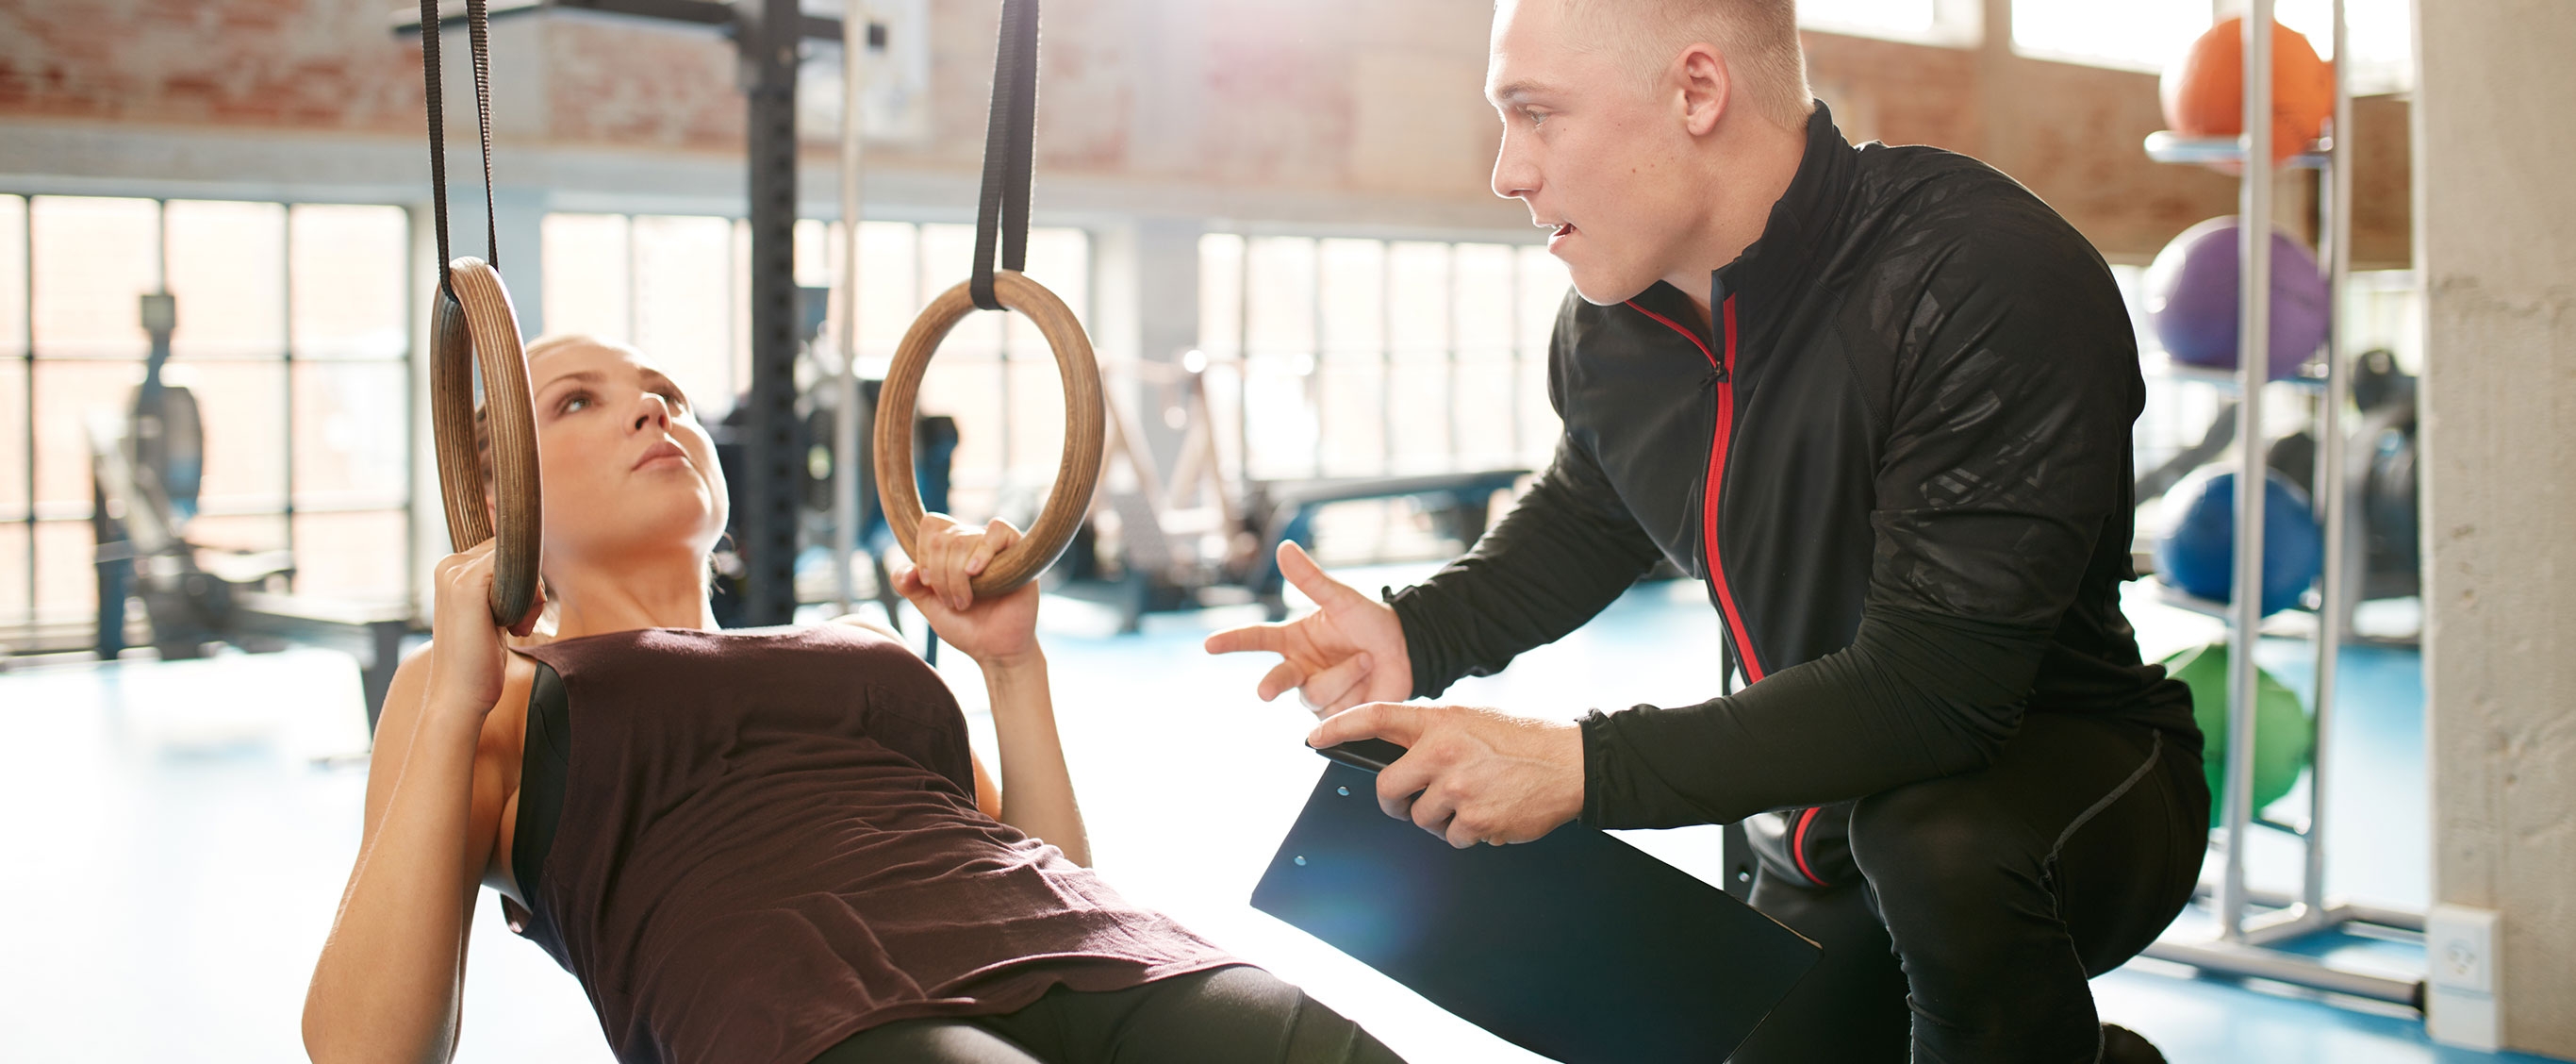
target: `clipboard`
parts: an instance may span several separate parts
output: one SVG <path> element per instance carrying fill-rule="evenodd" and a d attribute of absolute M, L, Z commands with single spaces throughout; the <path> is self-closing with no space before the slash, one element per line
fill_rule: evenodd
<path fill-rule="evenodd" d="M 1373 772 L 1403 753 L 1403 748 L 1375 740 L 1324 751 L 1332 760 L 1252 895 L 1253 906 L 1307 932 L 1421 994 L 1435 1004 L 1517 1045 L 1570 1064 L 1725 1060 L 1815 963 L 1819 947 L 1722 891 L 1596 829 L 1570 823 L 1529 844 L 1461 850 L 1379 810 Z"/>

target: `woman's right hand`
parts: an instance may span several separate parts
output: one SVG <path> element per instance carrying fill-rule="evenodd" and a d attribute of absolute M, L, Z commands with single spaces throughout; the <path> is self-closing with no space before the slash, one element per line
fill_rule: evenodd
<path fill-rule="evenodd" d="M 436 567 L 431 680 L 432 703 L 474 708 L 475 712 L 488 712 L 502 695 L 507 651 L 501 628 L 491 618 L 490 594 L 494 579 L 494 540 L 487 541 L 447 557 Z M 512 635 L 527 636 L 544 608 L 544 597 L 541 585 L 527 616 L 508 630 Z"/>

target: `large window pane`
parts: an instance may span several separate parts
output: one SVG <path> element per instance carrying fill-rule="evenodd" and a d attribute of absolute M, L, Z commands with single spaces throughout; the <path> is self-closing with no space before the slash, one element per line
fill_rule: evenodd
<path fill-rule="evenodd" d="M 1387 386 L 1387 244 L 1373 240 L 1334 239 L 1319 241 L 1318 304 L 1322 351 L 1317 359 L 1313 383 L 1317 400 L 1322 471 L 1326 475 L 1368 475 L 1383 472 L 1389 463 L 1388 418 L 1392 392 Z"/>
<path fill-rule="evenodd" d="M 682 387 L 704 420 L 714 421 L 731 409 L 742 384 L 733 379 L 727 285 L 729 222 L 713 217 L 639 216 L 632 223 L 634 325 L 631 342 Z"/>
<path fill-rule="evenodd" d="M 400 207 L 370 205 L 298 205 L 290 213 L 292 339 L 299 357 L 400 359 L 409 348 L 408 213 Z"/>
<path fill-rule="evenodd" d="M 1316 368 L 1317 242 L 1308 238 L 1262 237 L 1250 239 L 1245 263 L 1251 281 L 1245 308 L 1248 346 L 1244 388 L 1245 424 L 1254 478 L 1315 475 L 1319 420 L 1313 404 L 1310 379 Z"/>
<path fill-rule="evenodd" d="M 408 514 L 400 509 L 368 512 L 297 514 L 294 520 L 297 571 L 293 585 L 296 594 L 331 599 L 369 601 L 401 600 L 407 594 Z"/>
<path fill-rule="evenodd" d="M 2106 3 L 2101 0 L 2012 0 L 2012 39 L 2015 50 L 2034 56 L 2143 70 L 2158 70 L 2183 55 L 2189 44 L 2213 23 L 2213 7 L 2209 0 L 2132 0 L 2122 3 Z"/>
<path fill-rule="evenodd" d="M 990 514 L 998 503 L 1009 453 L 1003 399 L 1007 371 L 998 358 L 1004 330 L 1002 315 L 978 312 L 967 315 L 949 334 L 923 380 L 919 409 L 926 414 L 952 416 L 959 425 L 959 445 L 953 457 L 952 511 L 971 518 Z M 924 293 L 934 295 L 967 278 L 973 251 L 973 226 L 943 225 L 923 226 L 921 261 Z"/>
<path fill-rule="evenodd" d="M 405 395 L 409 367 L 399 362 L 357 361 L 298 362 L 294 369 L 294 483 L 297 508 L 348 509 L 363 507 L 398 507 L 407 496 Z"/>
<path fill-rule="evenodd" d="M 30 213 L 35 283 L 33 312 L 35 337 L 41 354 L 53 356 L 140 356 L 148 350 L 148 338 L 139 325 L 139 297 L 159 286 L 159 207 L 151 200 L 45 196 L 32 199 Z"/>
<path fill-rule="evenodd" d="M 2413 14 L 2408 0 L 2344 0 L 2351 53 L 2350 83 L 2355 94 L 2403 92 L 2413 88 Z M 2322 57 L 2333 60 L 2332 0 L 2279 0 L 2275 17 L 2283 24 L 2306 36 Z"/>
<path fill-rule="evenodd" d="M 27 330 L 27 226 L 26 201 L 23 197 L 0 195 L 0 357 L 23 355 Z"/>
<path fill-rule="evenodd" d="M 188 524 L 185 533 L 187 540 L 201 549 L 201 561 L 206 561 L 205 553 L 278 551 L 288 548 L 287 517 L 277 513 L 245 514 L 216 514 L 200 514 Z"/>
<path fill-rule="evenodd" d="M 1201 236 L 1199 250 L 1201 275 L 1200 294 L 1200 347 L 1208 353 L 1238 353 L 1242 320 L 1245 241 L 1241 235 L 1226 233 L 1208 233 Z"/>
<path fill-rule="evenodd" d="M 36 617 L 39 623 L 76 623 L 96 616 L 95 534 L 88 520 L 40 521 L 35 527 L 37 568 L 34 583 Z"/>
<path fill-rule="evenodd" d="M 1030 232 L 1026 274 L 1053 290 L 1083 324 L 1089 326 L 1089 234 L 1077 229 L 1039 228 Z M 1015 358 L 1049 359 L 1049 349 L 1035 325 L 1023 315 L 1013 314 L 1007 317 L 1008 345 Z"/>
<path fill-rule="evenodd" d="M 0 522 L 23 520 L 29 501 L 27 395 L 27 367 L 21 358 L 0 358 Z M 13 562 L 5 550 L 0 550 L 0 570 L 14 564 L 23 565 L 23 556 Z M 0 608 L 0 621 L 6 618 L 5 608 Z"/>
<path fill-rule="evenodd" d="M 613 340 L 625 341 L 633 335 L 628 220 L 620 215 L 556 214 L 548 214 L 542 222 L 543 294 L 545 332 L 556 335 L 586 333 Z"/>
<path fill-rule="evenodd" d="M 168 251 L 168 289 L 177 299 L 177 325 L 172 338 L 174 357 L 278 357 L 286 341 L 286 211 L 280 204 L 208 201 L 171 201 L 164 209 Z"/>
<path fill-rule="evenodd" d="M 34 381 L 37 415 L 35 499 L 43 516 L 84 517 L 90 512 L 92 485 L 88 420 L 93 414 L 121 420 L 131 405 L 133 388 L 142 380 L 142 362 L 127 360 L 40 360 L 35 364 Z"/>
<path fill-rule="evenodd" d="M 1540 246 L 1524 246 L 1518 251 L 1519 344 L 1522 356 L 1518 393 L 1521 422 L 1520 461 L 1532 468 L 1541 468 L 1552 456 L 1560 425 L 1548 393 L 1546 366 L 1555 319 L 1570 293 L 1570 278 L 1563 263 Z"/>
<path fill-rule="evenodd" d="M 286 486 L 286 364 L 282 359 L 256 362 L 213 362 L 171 366 L 164 374 L 165 383 L 187 387 L 196 401 L 204 434 L 204 463 L 200 506 L 214 512 L 273 511 L 284 507 Z"/>
<path fill-rule="evenodd" d="M 1512 463 L 1519 429 L 1515 421 L 1516 320 L 1515 253 L 1510 246 L 1490 244 L 1457 244 L 1453 260 L 1454 314 L 1459 363 L 1455 379 L 1457 467 L 1486 467 Z"/>
<path fill-rule="evenodd" d="M 1798 22 L 1804 27 L 1828 31 L 1880 36 L 1903 40 L 1933 40 L 1956 35 L 1943 33 L 1938 0 L 1801 0 L 1797 5 Z"/>
<path fill-rule="evenodd" d="M 918 229 L 911 224 L 891 222 L 863 222 L 860 230 L 859 303 L 857 322 L 858 344 L 864 358 L 890 358 L 920 307 L 928 302 L 918 261 Z"/>
<path fill-rule="evenodd" d="M 0 625 L 15 625 L 26 619 L 30 606 L 29 529 L 23 522 L 12 521 L 0 524 Z"/>

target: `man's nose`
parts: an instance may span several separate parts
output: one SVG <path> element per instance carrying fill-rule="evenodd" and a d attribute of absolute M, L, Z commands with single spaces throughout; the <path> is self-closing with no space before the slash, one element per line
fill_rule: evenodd
<path fill-rule="evenodd" d="M 1535 168 L 1528 163 L 1526 150 L 1517 143 L 1518 139 L 1508 128 L 1502 139 L 1491 177 L 1491 189 L 1500 198 L 1525 198 L 1536 190 L 1537 182 Z"/>

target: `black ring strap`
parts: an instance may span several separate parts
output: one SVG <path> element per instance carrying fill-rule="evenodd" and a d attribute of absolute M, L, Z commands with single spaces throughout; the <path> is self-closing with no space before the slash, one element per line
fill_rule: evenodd
<path fill-rule="evenodd" d="M 421 0 L 425 95 L 431 159 L 434 216 L 441 289 L 453 295 L 448 275 L 453 258 L 450 245 L 443 121 L 439 0 Z M 472 61 L 486 203 L 487 239 L 485 261 L 497 267 L 497 225 L 491 169 L 490 50 L 486 0 L 465 0 Z"/>
<path fill-rule="evenodd" d="M 1039 0 L 1004 0 L 984 155 L 973 267 L 969 283 L 973 305 L 984 310 L 1004 310 L 994 291 L 995 252 L 998 239 L 1001 270 L 1025 271 L 1036 96 Z"/>

